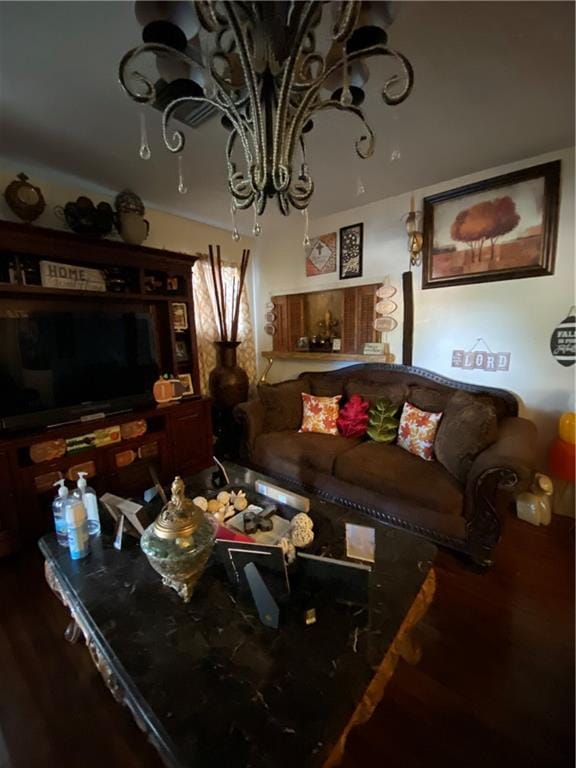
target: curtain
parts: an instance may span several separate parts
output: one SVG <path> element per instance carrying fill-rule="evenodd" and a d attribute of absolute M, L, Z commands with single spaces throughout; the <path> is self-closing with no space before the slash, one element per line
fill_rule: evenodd
<path fill-rule="evenodd" d="M 213 289 L 210 265 L 207 257 L 201 256 L 193 268 L 193 289 L 197 340 L 201 387 L 203 393 L 208 394 L 208 379 L 210 372 L 217 365 L 217 354 L 213 342 L 219 340 L 216 303 Z M 245 285 L 241 297 L 238 330 L 238 341 L 242 342 L 237 350 L 237 362 L 247 373 L 251 388 L 255 385 L 257 378 L 257 369 L 253 330 L 246 288 Z M 239 267 L 234 264 L 227 264 L 222 266 L 222 275 L 227 311 L 227 326 L 230 333 L 232 299 L 234 287 L 238 284 L 240 273 Z"/>

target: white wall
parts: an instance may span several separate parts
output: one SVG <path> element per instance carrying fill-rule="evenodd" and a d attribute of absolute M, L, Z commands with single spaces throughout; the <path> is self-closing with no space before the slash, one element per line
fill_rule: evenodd
<path fill-rule="evenodd" d="M 549 347 L 550 334 L 574 303 L 574 149 L 539 156 L 414 191 L 417 207 L 423 197 L 485 178 L 559 158 L 562 162 L 561 200 L 555 274 L 551 276 L 422 290 L 420 268 L 414 271 L 415 296 L 414 365 L 429 369 L 454 379 L 511 390 L 521 399 L 523 413 L 537 423 L 540 435 L 539 449 L 543 467 L 545 451 L 556 430 L 556 417 L 567 408 L 574 385 L 574 368 L 564 368 L 552 358 Z M 263 220 L 264 230 L 256 244 L 256 258 L 254 266 L 255 324 L 258 330 L 257 352 L 271 348 L 271 339 L 263 333 L 264 304 L 272 295 L 381 281 L 387 274 L 398 289 L 397 329 L 389 335 L 390 349 L 401 363 L 402 326 L 401 275 L 408 267 L 405 230 L 402 217 L 410 208 L 410 193 L 318 219 L 313 219 L 313 201 L 311 207 L 310 235 L 320 235 L 360 221 L 364 223 L 364 273 L 362 279 L 339 282 L 337 275 L 306 278 L 302 243 L 304 222 L 302 216 L 294 212 L 286 219 Z M 510 371 L 506 372 L 465 371 L 451 366 L 452 349 L 470 349 L 478 337 L 483 337 L 492 350 L 511 353 Z M 269 376 L 272 382 L 293 377 L 303 370 L 321 370 L 338 365 L 294 361 L 275 363 Z"/>

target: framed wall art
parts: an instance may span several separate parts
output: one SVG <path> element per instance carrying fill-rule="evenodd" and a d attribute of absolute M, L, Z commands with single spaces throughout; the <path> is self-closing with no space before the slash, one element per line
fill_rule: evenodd
<path fill-rule="evenodd" d="M 336 250 L 337 240 L 337 234 L 334 232 L 317 237 L 311 238 L 310 245 L 306 247 L 305 253 L 306 257 L 306 274 L 308 277 L 335 272 L 336 268 L 337 254 Z"/>
<path fill-rule="evenodd" d="M 187 307 L 186 303 L 180 302 L 173 302 L 172 307 L 173 327 L 175 331 L 180 331 L 187 330 L 189 326 L 188 321 Z"/>
<path fill-rule="evenodd" d="M 362 276 L 363 260 L 363 224 L 360 223 L 346 227 L 340 229 L 340 279 L 357 278 Z"/>
<path fill-rule="evenodd" d="M 191 374 L 186 373 L 184 374 L 178 374 L 178 378 L 184 387 L 183 396 L 186 397 L 194 394 L 192 379 L 191 378 Z"/>
<path fill-rule="evenodd" d="M 559 200 L 560 160 L 499 176 L 425 198 L 423 202 L 424 218 L 423 227 L 424 237 L 422 289 L 548 275 L 553 274 L 555 254 Z"/>

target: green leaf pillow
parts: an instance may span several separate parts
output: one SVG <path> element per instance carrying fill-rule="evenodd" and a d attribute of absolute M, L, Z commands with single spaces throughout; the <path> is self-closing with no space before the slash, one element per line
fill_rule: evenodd
<path fill-rule="evenodd" d="M 398 404 L 393 404 L 388 400 L 384 398 L 378 400 L 374 406 L 369 412 L 369 422 L 367 432 L 368 436 L 376 442 L 389 443 L 393 442 L 397 435 L 399 420 L 395 415 L 398 408 Z"/>

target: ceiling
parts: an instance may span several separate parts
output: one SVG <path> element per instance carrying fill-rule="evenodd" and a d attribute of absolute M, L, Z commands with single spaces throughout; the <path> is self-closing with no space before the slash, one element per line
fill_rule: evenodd
<path fill-rule="evenodd" d="M 370 160 L 359 160 L 352 147 L 360 129 L 351 116 L 326 113 L 317 118 L 308 142 L 309 159 L 317 188 L 309 210 L 313 217 L 325 215 L 469 173 L 574 144 L 574 3 L 570 2 L 400 2 L 398 16 L 390 31 L 390 44 L 408 56 L 415 69 L 415 87 L 407 102 L 395 108 L 387 107 L 377 95 L 385 76 L 384 63 L 372 60 L 365 111 L 376 135 L 376 152 Z M 145 162 L 138 157 L 138 108 L 121 90 L 116 80 L 117 64 L 125 51 L 139 43 L 140 30 L 130 2 L 0 2 L 0 156 L 28 167 L 51 169 L 83 180 L 92 187 L 115 191 L 128 186 L 138 192 L 148 205 L 214 224 L 229 226 L 229 197 L 227 193 L 224 156 L 225 132 L 216 118 L 189 133 L 185 154 L 186 196 L 177 193 L 177 160 L 161 144 L 158 113 L 149 111 L 152 158 Z M 356 195 L 359 176 L 366 190 L 360 198 Z"/>

